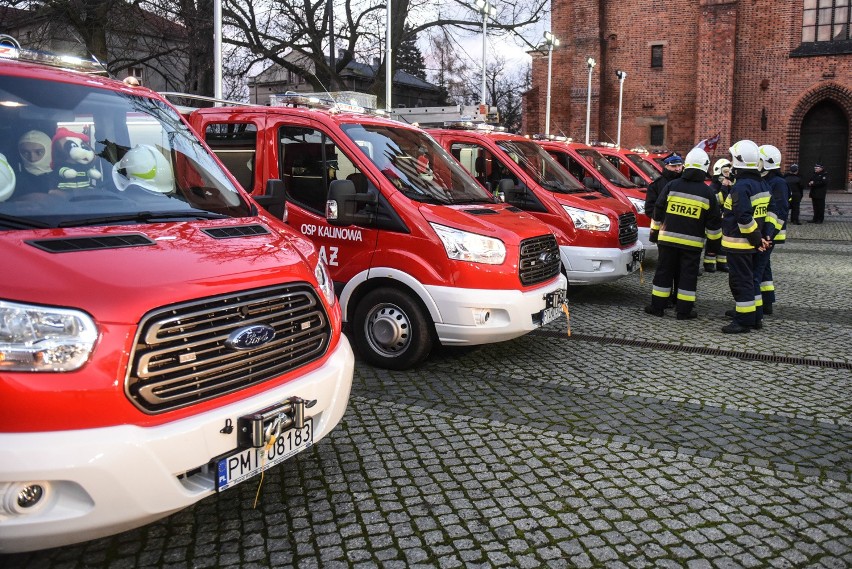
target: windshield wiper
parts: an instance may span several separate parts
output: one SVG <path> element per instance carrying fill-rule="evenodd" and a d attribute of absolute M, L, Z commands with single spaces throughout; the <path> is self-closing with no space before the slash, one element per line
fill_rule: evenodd
<path fill-rule="evenodd" d="M 45 228 L 51 228 L 55 226 L 44 222 L 32 220 L 26 218 L 4 214 L 0 214 L 0 223 L 7 225 L 13 228 L 20 229 Z"/>
<path fill-rule="evenodd" d="M 450 203 L 453 205 L 473 204 L 480 203 L 487 203 L 492 204 L 496 202 L 487 198 L 470 198 L 468 199 L 462 199 L 454 200 Z"/>
<path fill-rule="evenodd" d="M 148 223 L 168 219 L 227 219 L 231 216 L 199 210 L 191 210 L 189 211 L 175 211 L 157 212 L 145 211 L 128 214 L 97 217 L 77 219 L 64 221 L 58 224 L 57 227 L 72 227 L 94 225 L 102 225 L 112 223 L 131 221 L 131 222 Z"/>

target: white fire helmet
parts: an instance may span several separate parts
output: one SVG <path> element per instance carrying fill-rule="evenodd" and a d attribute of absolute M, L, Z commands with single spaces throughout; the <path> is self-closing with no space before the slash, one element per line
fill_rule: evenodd
<path fill-rule="evenodd" d="M 16 178 L 14 170 L 9 164 L 5 156 L 0 152 L 0 202 L 7 200 L 14 192 L 16 184 Z"/>
<path fill-rule="evenodd" d="M 699 148 L 693 148 L 686 156 L 684 160 L 684 169 L 692 168 L 699 169 L 706 173 L 710 165 L 709 157 L 703 149 Z"/>
<path fill-rule="evenodd" d="M 769 145 L 763 145 L 759 147 L 759 152 L 763 170 L 767 170 L 780 169 L 781 165 L 781 153 L 775 146 Z"/>
<path fill-rule="evenodd" d="M 151 145 L 138 145 L 126 153 L 122 159 L 113 166 L 113 179 L 118 189 L 123 191 L 132 185 L 154 192 L 166 194 L 174 192 L 174 178 L 171 166 L 161 152 Z"/>
<path fill-rule="evenodd" d="M 735 168 L 758 170 L 760 158 L 759 155 L 759 149 L 757 144 L 750 140 L 740 140 L 729 149 L 733 159 L 732 163 Z"/>
<path fill-rule="evenodd" d="M 732 165 L 730 161 L 724 158 L 721 158 L 716 161 L 713 166 L 713 176 L 718 176 L 725 175 L 722 171 L 726 168 L 731 169 Z"/>

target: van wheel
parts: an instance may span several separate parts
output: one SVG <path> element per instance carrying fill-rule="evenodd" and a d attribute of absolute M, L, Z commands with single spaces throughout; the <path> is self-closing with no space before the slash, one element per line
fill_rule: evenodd
<path fill-rule="evenodd" d="M 391 288 L 381 288 L 368 293 L 361 301 L 355 310 L 352 331 L 354 344 L 361 355 L 370 364 L 387 369 L 402 370 L 416 366 L 428 356 L 432 348 L 433 338 L 430 323 L 423 308 L 407 294 Z"/>

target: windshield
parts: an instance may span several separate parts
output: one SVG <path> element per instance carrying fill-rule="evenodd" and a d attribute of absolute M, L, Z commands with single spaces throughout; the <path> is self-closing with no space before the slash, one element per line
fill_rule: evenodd
<path fill-rule="evenodd" d="M 652 180 L 657 179 L 661 174 L 646 160 L 638 154 L 625 154 L 626 158 L 637 167 Z"/>
<path fill-rule="evenodd" d="M 344 124 L 341 128 L 345 133 L 369 158 L 387 179 L 405 195 L 411 199 L 425 202 L 447 204 L 482 203 L 496 203 L 496 199 L 476 182 L 445 150 L 426 133 L 415 129 L 382 125 Z"/>
<path fill-rule="evenodd" d="M 563 168 L 542 148 L 537 144 L 529 141 L 503 140 L 497 140 L 497 145 L 508 154 L 510 158 L 521 166 L 523 170 L 541 186 L 549 190 L 559 193 L 578 193 L 587 191 L 583 185 Z"/>
<path fill-rule="evenodd" d="M 617 186 L 627 188 L 636 188 L 638 186 L 629 180 L 610 162 L 598 152 L 593 149 L 578 149 L 577 152 L 587 160 L 591 164 L 610 182 Z"/>
<path fill-rule="evenodd" d="M 162 220 L 243 217 L 251 215 L 251 208 L 211 156 L 201 145 L 172 108 L 158 100 L 90 86 L 52 83 L 42 79 L 3 77 L 0 88 L 0 166 L 6 165 L 0 176 L 0 230 L 34 227 L 65 227 L 121 223 L 140 223 Z"/>

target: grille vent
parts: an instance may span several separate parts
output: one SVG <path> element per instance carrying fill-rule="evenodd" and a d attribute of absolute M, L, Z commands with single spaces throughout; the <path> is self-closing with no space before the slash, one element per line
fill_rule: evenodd
<path fill-rule="evenodd" d="M 249 225 L 231 226 L 223 227 L 202 229 L 203 232 L 216 239 L 225 239 L 245 237 L 270 234 L 264 226 L 255 224 Z"/>
<path fill-rule="evenodd" d="M 558 245 L 554 236 L 552 234 L 524 240 L 520 244 L 520 256 L 519 275 L 522 284 L 526 286 L 544 282 L 554 277 L 559 273 L 561 264 Z"/>
<path fill-rule="evenodd" d="M 59 253 L 123 248 L 155 245 L 154 241 L 142 234 L 128 234 L 124 235 L 113 235 L 105 236 L 31 240 L 26 243 L 42 250 L 52 253 Z"/>
<path fill-rule="evenodd" d="M 619 242 L 621 246 L 629 246 L 636 242 L 638 238 L 638 227 L 634 213 L 630 212 L 619 215 Z"/>

